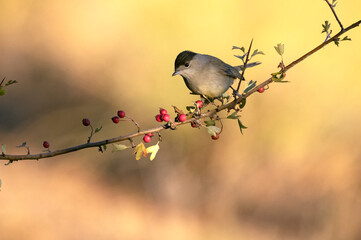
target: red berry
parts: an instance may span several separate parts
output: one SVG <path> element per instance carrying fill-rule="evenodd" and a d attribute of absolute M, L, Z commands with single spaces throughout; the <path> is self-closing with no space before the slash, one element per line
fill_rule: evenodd
<path fill-rule="evenodd" d="M 143 140 L 145 143 L 149 143 L 151 141 L 151 137 L 149 135 L 145 135 L 143 138 Z"/>
<path fill-rule="evenodd" d="M 155 116 L 157 122 L 162 122 L 162 116 L 163 115 L 159 114 Z"/>
<path fill-rule="evenodd" d="M 44 149 L 45 148 L 49 148 L 50 147 L 50 143 L 48 141 L 44 141 L 43 144 Z"/>
<path fill-rule="evenodd" d="M 170 118 L 171 117 L 167 114 L 163 114 L 162 116 L 161 114 L 161 119 L 166 122 L 169 122 Z"/>
<path fill-rule="evenodd" d="M 217 132 L 216 135 L 212 135 L 212 137 L 210 137 L 214 140 L 217 140 L 219 138 L 219 134 Z"/>
<path fill-rule="evenodd" d="M 191 125 L 193 128 L 197 128 L 197 124 L 193 121 L 192 123 L 191 121 Z"/>
<path fill-rule="evenodd" d="M 85 126 L 89 126 L 90 124 L 90 120 L 86 118 L 85 117 L 82 121 L 82 124 Z"/>
<path fill-rule="evenodd" d="M 160 114 L 162 115 L 167 114 L 167 110 L 163 109 L 160 109 Z"/>
<path fill-rule="evenodd" d="M 264 87 L 262 87 L 257 90 L 259 93 L 263 93 L 265 91 Z"/>
<path fill-rule="evenodd" d="M 114 116 L 112 119 L 113 123 L 117 123 L 115 124 L 119 123 L 120 119 L 118 116 Z"/>
<path fill-rule="evenodd" d="M 187 120 L 187 116 L 184 114 L 180 114 L 178 118 L 180 122 L 183 122 Z"/>
<path fill-rule="evenodd" d="M 198 100 L 197 99 L 196 104 L 200 110 L 202 108 L 204 103 L 200 100 Z"/>
<path fill-rule="evenodd" d="M 153 133 L 147 133 L 146 135 L 150 137 L 154 136 L 153 135 Z"/>
<path fill-rule="evenodd" d="M 121 110 L 117 112 L 117 114 L 119 117 L 120 118 L 124 118 L 125 116 L 125 112 Z"/>

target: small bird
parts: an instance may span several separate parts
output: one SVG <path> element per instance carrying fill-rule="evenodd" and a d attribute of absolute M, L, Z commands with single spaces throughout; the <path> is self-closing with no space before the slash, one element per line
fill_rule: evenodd
<path fill-rule="evenodd" d="M 235 79 L 241 79 L 242 75 L 240 74 L 241 66 L 234 67 L 213 56 L 200 54 L 190 51 L 184 51 L 177 55 L 175 62 L 175 71 L 172 76 L 178 75 L 182 76 L 187 87 L 194 94 L 200 95 L 207 98 L 212 99 L 219 97 L 229 89 L 233 83 Z M 260 64 L 254 62 L 252 66 Z"/>

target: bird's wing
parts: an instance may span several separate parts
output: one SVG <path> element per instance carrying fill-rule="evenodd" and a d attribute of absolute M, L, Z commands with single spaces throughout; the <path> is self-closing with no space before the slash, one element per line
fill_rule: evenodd
<path fill-rule="evenodd" d="M 242 77 L 238 70 L 237 69 L 229 65 L 224 63 L 222 66 L 221 70 L 223 71 L 223 74 L 225 74 L 230 77 L 232 78 L 236 78 L 241 79 Z"/>
<path fill-rule="evenodd" d="M 241 77 L 241 75 L 237 69 L 233 67 L 232 66 L 225 63 L 221 60 L 217 58 L 213 57 L 208 61 L 210 61 L 210 65 L 215 65 L 219 67 L 218 69 L 219 73 L 219 74 L 228 76 L 229 77 L 233 78 L 237 79 L 236 78 L 240 79 Z"/>
<path fill-rule="evenodd" d="M 252 62 L 247 64 L 247 68 L 253 67 L 261 64 L 261 62 Z M 244 69 L 244 65 L 240 65 L 238 66 L 234 66 L 235 69 L 239 71 L 243 71 Z"/>

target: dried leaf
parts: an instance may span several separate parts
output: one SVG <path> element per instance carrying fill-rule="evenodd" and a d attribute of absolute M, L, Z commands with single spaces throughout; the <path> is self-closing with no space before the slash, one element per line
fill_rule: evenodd
<path fill-rule="evenodd" d="M 147 152 L 145 147 L 143 143 L 142 142 L 138 144 L 135 148 L 134 153 L 136 156 L 136 160 L 139 160 L 143 154 L 144 158 L 145 157 L 147 156 Z"/>

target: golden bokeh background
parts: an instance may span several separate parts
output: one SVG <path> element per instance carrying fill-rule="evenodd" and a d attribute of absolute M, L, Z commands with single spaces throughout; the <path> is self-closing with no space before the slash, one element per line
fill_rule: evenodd
<path fill-rule="evenodd" d="M 91 149 L 39 161 L 23 161 L 0 167 L 0 239 L 198 239 L 247 239 L 254 240 L 287 239 L 341 239 L 356 240 L 361 238 L 361 151 L 360 147 L 361 97 L 361 28 L 356 28 L 347 34 L 353 41 L 341 42 L 340 47 L 331 44 L 286 73 L 289 84 L 272 84 L 267 92 L 251 96 L 242 114 L 242 121 L 248 128 L 240 135 L 236 120 L 224 120 L 224 129 L 218 141 L 212 141 L 205 129 L 197 130 L 184 126 L 174 131 L 163 131 L 159 154 L 151 163 L 147 157 L 136 162 L 131 150 L 113 153 L 109 149 L 103 154 Z M 245 78 L 262 81 L 276 71 L 280 59 L 273 47 L 280 42 L 285 44 L 285 64 L 289 63 L 322 42 L 321 24 L 328 19 L 334 32 L 340 29 L 325 1 L 306 0 L 302 1 L 230 1 L 159 1 L 110 1 L 0 0 L 0 78 L 16 79 L 19 83 L 7 88 L 7 94 L 0 98 L 0 144 L 6 144 L 8 153 L 23 154 L 26 150 L 14 147 L 26 141 L 32 153 L 42 152 L 42 140 L 48 140 L 53 150 L 84 143 L 90 131 L 81 125 L 81 119 L 88 116 L 95 127 L 102 125 L 104 129 L 93 137 L 94 141 L 134 132 L 136 128 L 130 123 L 113 124 L 110 118 L 121 108 L 145 129 L 158 126 L 153 117 L 161 106 L 171 111 L 171 104 L 183 109 L 198 98 L 190 94 L 180 77 L 171 77 L 175 56 L 185 49 L 217 56 L 229 64 L 237 65 L 241 62 L 233 56 L 232 46 L 246 46 L 254 38 L 254 46 L 267 54 L 257 57 L 263 64 L 247 71 Z M 360 19 L 361 1 L 340 1 L 336 9 L 345 27 Z"/>

